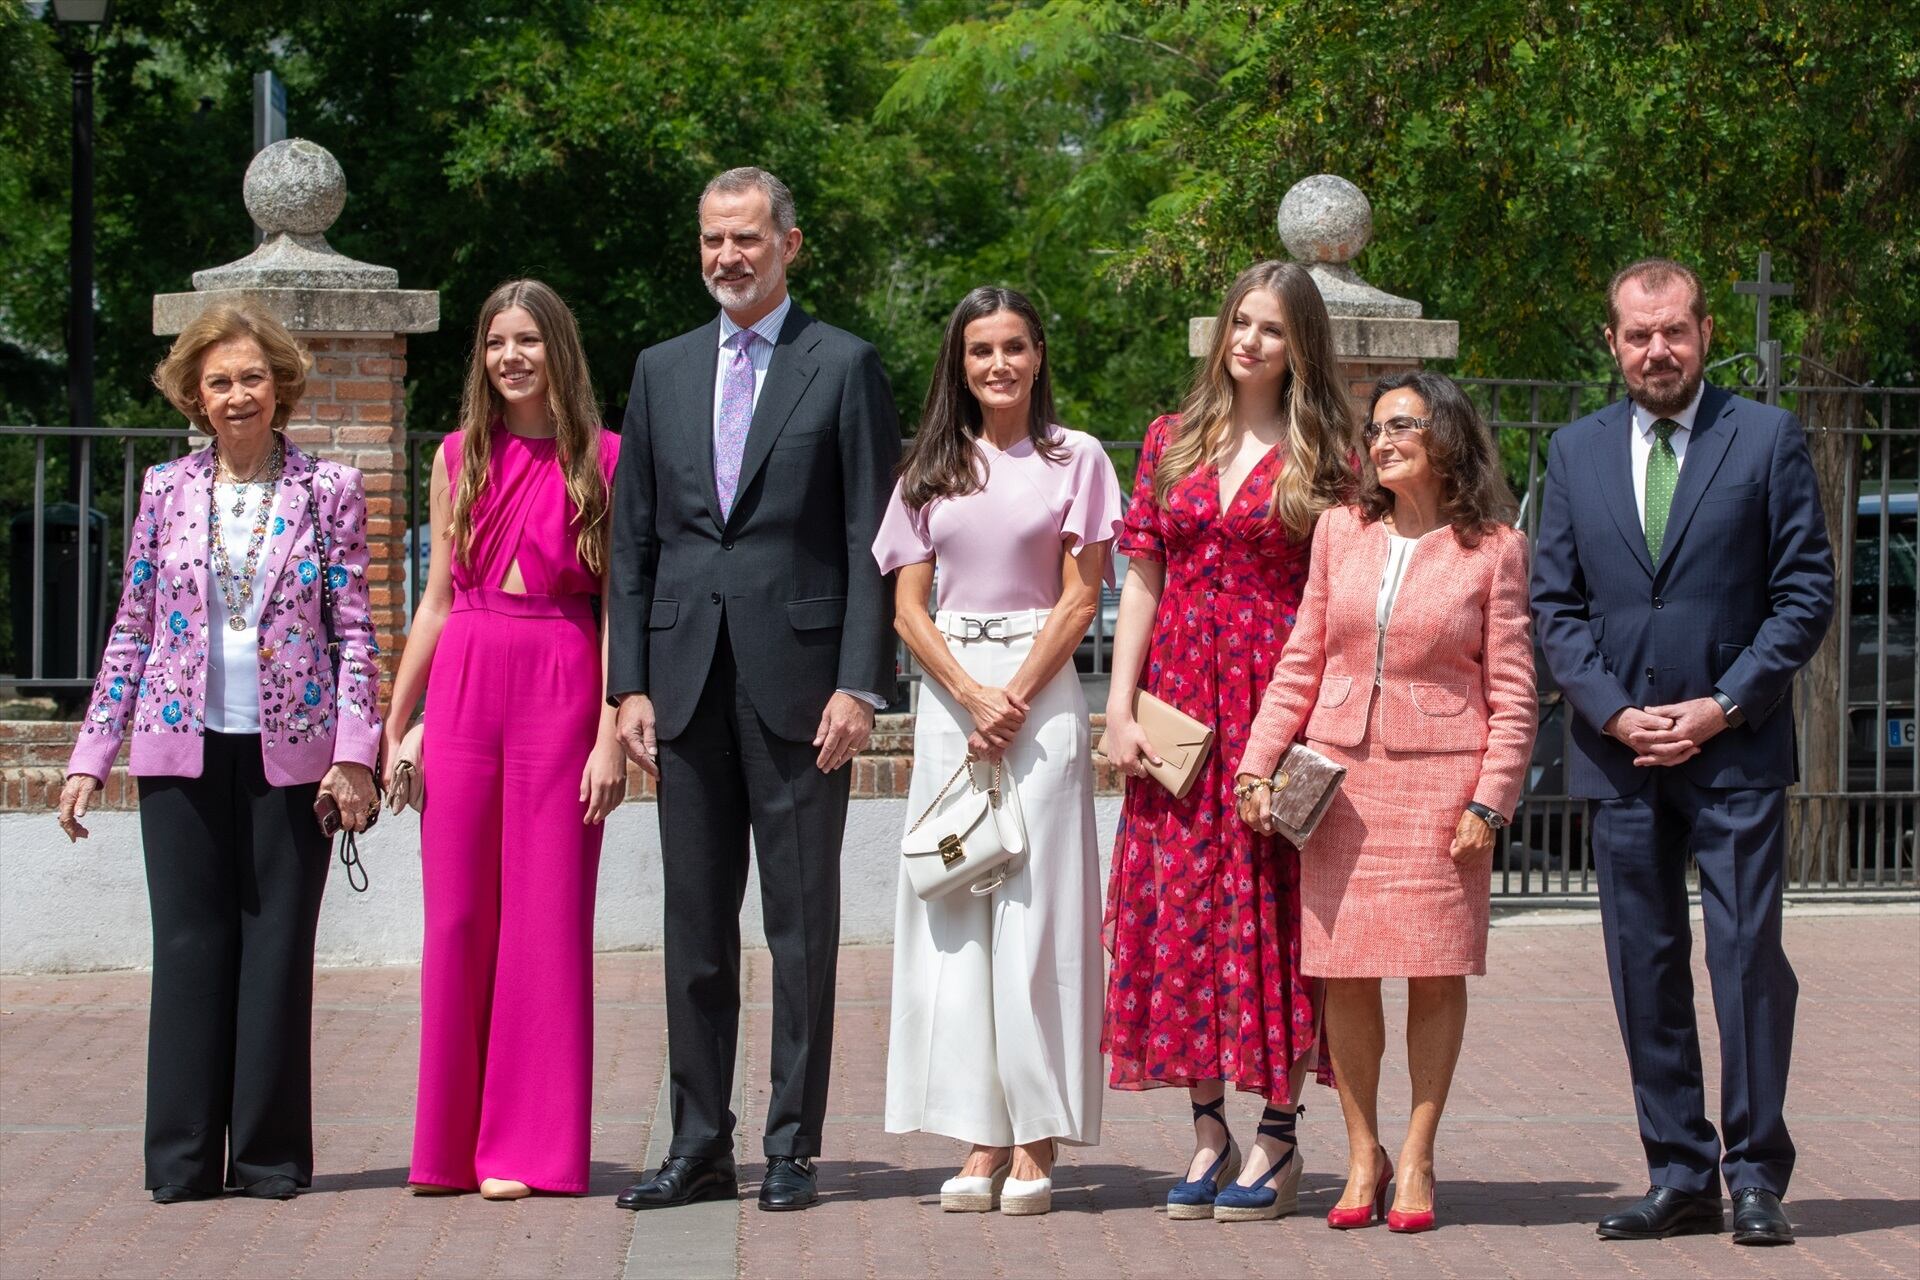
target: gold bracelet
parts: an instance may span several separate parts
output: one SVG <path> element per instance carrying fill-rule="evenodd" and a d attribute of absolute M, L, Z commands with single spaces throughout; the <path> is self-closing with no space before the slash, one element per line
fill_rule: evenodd
<path fill-rule="evenodd" d="M 1271 792 L 1273 785 L 1271 778 L 1256 777 L 1248 775 L 1246 781 L 1237 783 L 1234 789 L 1234 794 L 1237 799 L 1244 799 L 1251 795 L 1255 788 L 1264 788 Z"/>

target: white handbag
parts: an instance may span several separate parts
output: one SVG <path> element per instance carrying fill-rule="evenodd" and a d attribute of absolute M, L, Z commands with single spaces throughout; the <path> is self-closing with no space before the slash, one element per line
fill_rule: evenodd
<path fill-rule="evenodd" d="M 992 763 L 990 783 L 984 791 L 976 788 L 973 773 L 975 762 L 970 756 L 946 783 L 924 814 L 909 828 L 901 843 L 907 876 L 917 896 L 930 902 L 964 886 L 977 896 L 990 895 L 1016 869 L 1027 848 L 1026 834 L 1012 780 L 998 761 Z M 967 786 L 955 787 L 965 775 Z"/>

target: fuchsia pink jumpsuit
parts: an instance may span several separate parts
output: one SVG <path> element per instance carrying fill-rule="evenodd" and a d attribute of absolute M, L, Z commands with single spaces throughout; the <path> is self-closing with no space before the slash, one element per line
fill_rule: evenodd
<path fill-rule="evenodd" d="M 495 424 L 487 482 L 475 507 L 470 557 L 453 563 L 453 606 L 434 655 L 427 689 L 423 768 L 427 799 L 422 825 L 425 931 L 419 1083 L 410 1181 L 474 1189 L 483 1178 L 514 1179 L 548 1193 L 587 1191 L 592 1053 L 592 941 L 597 870 L 604 827 L 585 825 L 579 783 L 595 742 L 603 701 L 602 663 L 592 600 L 602 585 L 576 556 L 573 514 L 553 440 L 517 437 Z M 442 445 L 450 483 L 457 488 L 461 438 L 455 433 Z M 602 432 L 600 462 L 610 484 L 619 437 Z M 517 559 L 525 593 L 501 589 Z"/>

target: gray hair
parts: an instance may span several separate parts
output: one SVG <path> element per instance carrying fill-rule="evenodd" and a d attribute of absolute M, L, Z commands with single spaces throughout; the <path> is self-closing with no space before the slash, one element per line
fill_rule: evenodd
<path fill-rule="evenodd" d="M 795 205 L 791 191 L 778 177 L 758 167 L 745 166 L 730 169 L 714 177 L 703 190 L 700 200 L 701 204 L 712 194 L 737 194 L 750 190 L 758 190 L 768 198 L 776 234 L 783 236 L 797 225 Z"/>

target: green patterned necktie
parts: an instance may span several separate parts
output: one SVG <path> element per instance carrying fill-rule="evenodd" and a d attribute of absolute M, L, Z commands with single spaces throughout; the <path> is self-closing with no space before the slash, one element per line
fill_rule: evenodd
<path fill-rule="evenodd" d="M 1678 428 L 1677 422 L 1662 418 L 1654 424 L 1656 439 L 1651 448 L 1647 462 L 1644 487 L 1645 534 L 1650 557 L 1657 564 L 1660 557 L 1672 501 L 1677 484 L 1678 460 L 1671 443 L 1671 436 Z"/>

